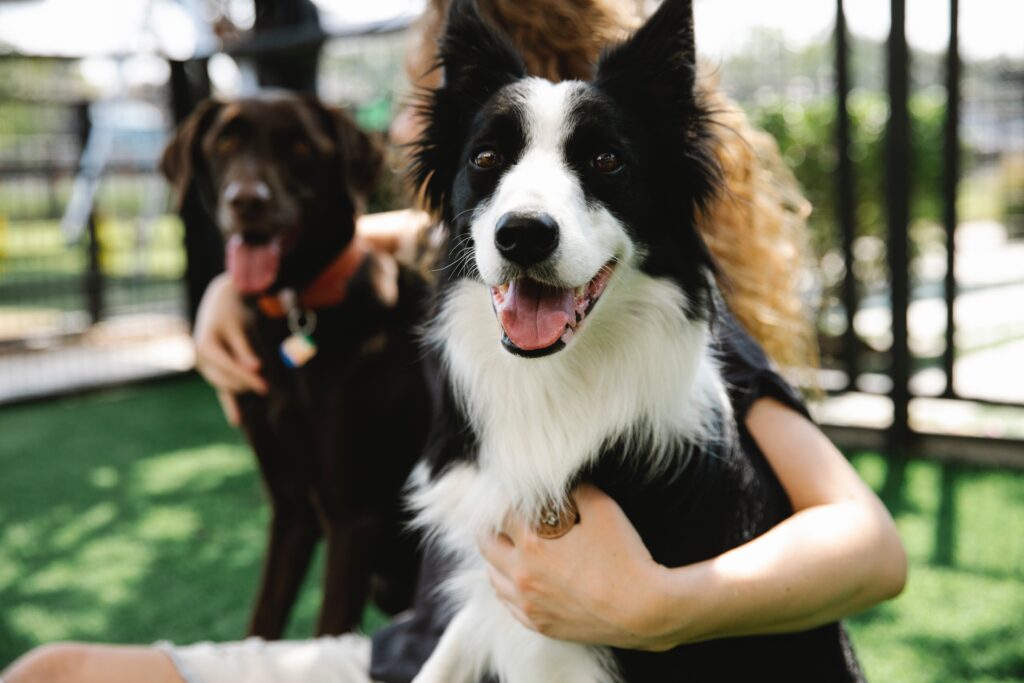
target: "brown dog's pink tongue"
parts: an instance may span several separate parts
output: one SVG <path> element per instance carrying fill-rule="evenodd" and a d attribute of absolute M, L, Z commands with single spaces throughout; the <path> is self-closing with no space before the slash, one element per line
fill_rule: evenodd
<path fill-rule="evenodd" d="M 258 245 L 246 244 L 239 235 L 234 235 L 229 240 L 226 251 L 226 268 L 229 273 L 235 288 L 240 294 L 258 294 L 267 290 L 273 283 L 277 276 L 280 260 L 280 246 L 275 242 Z"/>
<path fill-rule="evenodd" d="M 574 315 L 574 293 L 572 289 L 563 289 L 547 286 L 528 279 L 521 279 L 512 282 L 498 307 L 501 325 L 509 339 L 519 348 L 527 351 L 545 348 L 555 343 L 561 336 Z"/>

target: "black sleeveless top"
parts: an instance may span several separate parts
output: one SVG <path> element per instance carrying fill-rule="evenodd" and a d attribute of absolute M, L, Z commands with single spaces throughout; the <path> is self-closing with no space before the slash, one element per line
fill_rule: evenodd
<path fill-rule="evenodd" d="M 428 547 L 422 565 L 413 608 L 373 635 L 370 676 L 381 683 L 410 683 L 432 652 L 452 615 L 436 589 L 449 574 L 452 565 L 443 554 Z M 721 307 L 716 318 L 714 329 L 721 373 L 731 399 L 741 446 L 754 459 L 763 461 L 763 456 L 745 426 L 746 415 L 756 400 L 766 397 L 775 399 L 806 417 L 811 418 L 800 396 L 776 371 L 764 352 L 731 315 Z"/>

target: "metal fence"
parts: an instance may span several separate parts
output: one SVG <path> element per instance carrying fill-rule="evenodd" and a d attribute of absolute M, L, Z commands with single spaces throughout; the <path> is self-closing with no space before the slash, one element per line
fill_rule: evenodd
<path fill-rule="evenodd" d="M 217 242 L 194 242 L 178 214 L 176 202 L 156 167 L 169 131 L 209 92 L 210 59 L 187 63 L 145 59 L 96 60 L 0 55 L 0 404 L 188 370 L 193 363 L 188 324 L 202 288 L 222 263 Z M 324 43 L 320 68 L 321 94 L 326 100 L 351 108 L 365 129 L 385 130 L 401 86 L 403 42 L 400 25 L 376 34 L 334 36 Z M 155 69 L 155 76 L 125 85 L 123 71 Z M 381 195 L 378 208 L 385 208 L 390 197 Z"/>
<path fill-rule="evenodd" d="M 166 213 L 167 189 L 155 175 L 152 160 L 162 144 L 167 122 L 159 91 L 143 88 L 129 99 L 95 101 L 78 74 L 78 64 L 70 61 L 13 57 L 0 61 L 0 398 L 48 394 L 104 376 L 107 380 L 129 378 L 148 365 L 168 371 L 187 367 L 187 348 L 167 346 L 167 336 L 182 332 L 181 281 L 184 259 L 180 246 L 180 224 Z"/>
<path fill-rule="evenodd" d="M 820 329 L 823 354 L 822 382 L 830 396 L 818 412 L 833 438 L 845 445 L 875 447 L 897 455 L 915 452 L 1024 466 L 1024 361 L 1024 316 L 1018 316 L 1024 288 L 1024 220 L 1024 66 L 1019 62 L 962 63 L 958 43 L 959 1 L 951 0 L 950 46 L 942 58 L 912 54 L 907 45 L 905 0 L 891 0 L 891 30 L 886 44 L 864 46 L 849 37 L 843 0 L 837 0 L 835 30 L 811 70 L 798 73 L 783 53 L 770 46 L 741 64 L 722 64 L 723 88 L 764 121 L 766 92 L 779 101 L 825 102 L 830 116 L 822 174 L 831 180 L 818 208 L 816 237 L 822 271 Z M 0 59 L 0 111 L 17 114 L 0 118 L 0 388 L 13 375 L 31 378 L 29 359 L 55 358 L 54 351 L 84 348 L 117 337 L 175 338 L 158 367 L 173 371 L 190 364 L 186 332 L 189 307 L 185 281 L 191 282 L 192 303 L 217 263 L 202 265 L 185 258 L 186 235 L 152 166 L 167 130 L 204 95 L 210 60 L 169 63 L 167 83 L 136 92 L 119 107 L 90 100 L 72 61 Z M 376 36 L 336 36 L 326 41 L 319 82 L 324 98 L 352 106 L 364 127 L 385 129 L 401 89 L 403 34 L 392 29 Z M 877 92 L 885 114 L 877 177 L 865 177 L 866 153 L 858 132 L 865 123 L 859 106 L 865 92 Z M 75 214 L 75 196 L 89 180 L 89 125 L 107 127 L 108 165 L 93 181 L 95 202 Z M 938 136 L 923 141 L 918 95 L 940 94 Z M 921 178 L 939 187 L 933 221 L 918 220 Z M 18 118 L 34 121 L 35 136 L 19 135 Z M 970 214 L 989 215 L 989 221 L 963 221 L 965 203 Z M 922 172 L 922 154 L 931 154 L 932 176 Z M 878 190 L 878 206 L 873 208 L 864 188 Z M 92 364 L 119 360 L 82 356 Z M 292 45 L 320 38 L 299 35 Z"/>
<path fill-rule="evenodd" d="M 888 103 L 879 176 L 866 179 L 882 188 L 884 209 L 876 222 L 865 218 L 858 189 L 864 189 L 865 154 L 853 137 L 852 77 L 866 77 L 851 73 L 851 44 L 843 0 L 837 0 L 831 84 L 835 103 L 833 215 L 821 217 L 831 226 L 838 276 L 824 294 L 823 314 L 832 314 L 832 324 L 820 325 L 827 388 L 835 398 L 823 409 L 823 421 L 840 444 L 875 447 L 896 456 L 914 453 L 1024 466 L 1024 364 L 1017 359 L 1024 348 L 1024 316 L 1017 301 L 1024 297 L 1024 243 L 1020 242 L 1024 176 L 1024 65 L 996 60 L 965 66 L 960 59 L 958 0 L 950 0 L 950 39 L 943 59 L 916 65 L 907 44 L 905 0 L 891 0 L 890 32 L 882 53 L 867 58 L 884 64 L 884 89 Z M 919 97 L 942 87 L 941 129 L 928 138 L 928 121 L 922 116 Z M 961 208 L 982 196 L 999 205 L 986 221 L 964 221 Z M 926 220 L 927 182 L 937 186 L 935 220 Z M 973 216 L 987 213 L 976 207 L 967 207 Z"/>

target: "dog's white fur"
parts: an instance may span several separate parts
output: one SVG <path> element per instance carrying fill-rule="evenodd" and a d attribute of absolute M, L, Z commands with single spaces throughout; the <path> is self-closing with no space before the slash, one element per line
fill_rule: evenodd
<path fill-rule="evenodd" d="M 566 106 L 574 83 L 555 85 L 534 79 L 524 82 L 521 91 L 530 113 L 528 145 L 517 165 L 506 172 L 491 200 L 478 207 L 472 223 L 478 268 L 487 284 L 467 278 L 451 286 L 428 337 L 439 346 L 454 392 L 480 443 L 476 461 L 452 466 L 432 480 L 423 469 L 414 476 L 412 499 L 419 525 L 459 561 L 461 569 L 447 587 L 458 612 L 415 683 L 474 683 L 490 669 L 505 683 L 611 683 L 619 678 L 608 650 L 550 639 L 520 626 L 500 602 L 489 583 L 476 543 L 481 534 L 497 532 L 509 513 L 535 520 L 544 506 L 562 503 L 575 475 L 613 441 L 626 441 L 626 451 L 651 477 L 681 464 L 671 458 L 717 436 L 722 424 L 731 422 L 723 385 L 708 346 L 707 323 L 688 319 L 686 296 L 674 282 L 649 276 L 638 269 L 639 253 L 623 227 L 606 209 L 587 207 L 579 181 L 566 166 L 560 152 L 567 128 Z M 541 209 L 555 217 L 561 228 L 556 270 L 566 283 L 585 284 L 610 259 L 619 263 L 599 302 L 565 349 L 549 356 L 528 359 L 510 354 L 500 345 L 501 329 L 491 306 L 490 284 L 496 284 L 503 265 L 492 241 L 497 217 L 520 208 Z"/>

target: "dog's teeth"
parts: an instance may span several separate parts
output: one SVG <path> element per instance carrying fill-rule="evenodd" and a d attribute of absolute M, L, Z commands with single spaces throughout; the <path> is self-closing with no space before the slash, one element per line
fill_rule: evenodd
<path fill-rule="evenodd" d="M 561 342 L 568 344 L 573 337 L 574 333 L 574 329 L 571 327 L 566 327 L 566 328 L 561 337 Z"/>
<path fill-rule="evenodd" d="M 587 285 L 581 285 L 575 289 L 575 294 L 576 298 L 582 297 L 585 294 Z"/>

